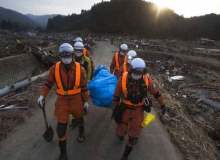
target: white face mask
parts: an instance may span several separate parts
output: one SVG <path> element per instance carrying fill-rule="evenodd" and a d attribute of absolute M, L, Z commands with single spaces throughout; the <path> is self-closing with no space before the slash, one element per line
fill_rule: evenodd
<path fill-rule="evenodd" d="M 126 55 L 126 52 L 122 51 L 118 52 L 121 54 L 119 55 Z"/>
<path fill-rule="evenodd" d="M 132 73 L 131 75 L 134 80 L 138 80 L 141 79 L 142 75 L 140 74 L 141 75 Z"/>
<path fill-rule="evenodd" d="M 128 63 L 131 64 L 132 58 L 131 56 L 128 56 Z"/>
<path fill-rule="evenodd" d="M 72 57 L 67 57 L 69 58 L 61 58 L 61 61 L 65 64 L 70 64 L 72 61 Z"/>
<path fill-rule="evenodd" d="M 84 54 L 81 52 L 75 52 L 75 55 L 78 57 L 80 57 Z"/>

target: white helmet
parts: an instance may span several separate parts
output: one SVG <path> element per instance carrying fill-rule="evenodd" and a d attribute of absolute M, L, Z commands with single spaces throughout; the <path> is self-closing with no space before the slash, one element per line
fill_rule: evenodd
<path fill-rule="evenodd" d="M 135 69 L 140 70 L 138 69 L 143 70 L 144 70 L 146 66 L 146 65 L 143 59 L 139 58 L 134 58 L 131 62 L 132 69 Z"/>
<path fill-rule="evenodd" d="M 83 39 L 80 37 L 76 37 L 74 40 L 74 42 L 83 42 Z"/>
<path fill-rule="evenodd" d="M 73 48 L 71 44 L 67 43 L 64 43 L 60 45 L 59 49 L 59 53 L 67 53 L 65 54 L 71 53 L 72 56 L 72 54 L 74 49 Z M 65 56 L 65 55 L 64 54 L 64 56 Z M 67 56 L 68 56 L 68 55 L 67 54 Z"/>
<path fill-rule="evenodd" d="M 126 44 L 121 44 L 120 46 L 120 50 L 125 51 L 129 50 L 128 49 L 128 45 Z"/>
<path fill-rule="evenodd" d="M 120 55 L 125 55 L 128 50 L 128 48 L 127 44 L 121 44 L 120 47 L 119 51 Z"/>
<path fill-rule="evenodd" d="M 136 51 L 132 50 L 131 50 L 127 53 L 128 63 L 131 64 L 132 59 L 136 57 L 137 55 Z"/>
<path fill-rule="evenodd" d="M 74 45 L 74 49 L 77 50 L 83 50 L 84 48 L 84 44 L 81 42 L 76 42 Z"/>

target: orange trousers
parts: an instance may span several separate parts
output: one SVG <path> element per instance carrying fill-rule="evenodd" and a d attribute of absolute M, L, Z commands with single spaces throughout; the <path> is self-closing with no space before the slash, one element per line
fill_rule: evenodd
<path fill-rule="evenodd" d="M 81 94 L 76 94 L 78 95 L 68 96 L 58 96 L 55 103 L 55 116 L 59 124 L 60 123 L 68 123 L 70 114 L 74 115 L 75 118 L 81 118 L 83 116 L 84 112 L 83 107 L 83 103 L 82 99 Z"/>
<path fill-rule="evenodd" d="M 123 136 L 128 135 L 130 137 L 138 138 L 141 132 L 141 123 L 143 122 L 144 118 L 144 112 L 142 107 L 140 107 L 133 110 L 131 109 L 126 109 L 123 114 L 122 117 L 122 122 L 118 124 L 117 123 L 116 134 L 119 136 Z"/>

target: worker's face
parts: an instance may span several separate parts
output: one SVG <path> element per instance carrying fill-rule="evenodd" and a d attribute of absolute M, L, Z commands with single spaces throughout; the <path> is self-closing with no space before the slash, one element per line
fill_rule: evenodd
<path fill-rule="evenodd" d="M 127 51 L 123 50 L 121 50 L 120 53 L 120 55 L 124 55 L 123 56 L 127 54 Z"/>
<path fill-rule="evenodd" d="M 81 57 L 83 55 L 83 51 L 81 50 L 76 50 L 75 53 L 76 58 L 77 57 Z"/>
<path fill-rule="evenodd" d="M 143 70 L 132 70 L 131 77 L 135 80 L 140 80 L 143 76 Z"/>
<path fill-rule="evenodd" d="M 132 56 L 128 56 L 128 64 L 131 64 L 132 58 L 133 60 Z"/>
<path fill-rule="evenodd" d="M 71 56 L 69 57 L 61 57 L 61 61 L 65 64 L 70 64 L 72 61 L 72 57 Z"/>

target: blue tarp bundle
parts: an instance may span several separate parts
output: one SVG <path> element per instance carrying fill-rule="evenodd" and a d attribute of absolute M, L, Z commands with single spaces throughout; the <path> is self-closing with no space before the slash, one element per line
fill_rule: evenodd
<path fill-rule="evenodd" d="M 90 90 L 90 95 L 94 104 L 100 107 L 110 107 L 112 103 L 112 100 L 117 83 L 117 79 L 116 76 L 112 75 L 109 71 L 107 67 L 102 65 L 99 65 L 94 72 L 93 77 L 93 79 L 89 82 L 88 86 L 89 92 Z"/>

